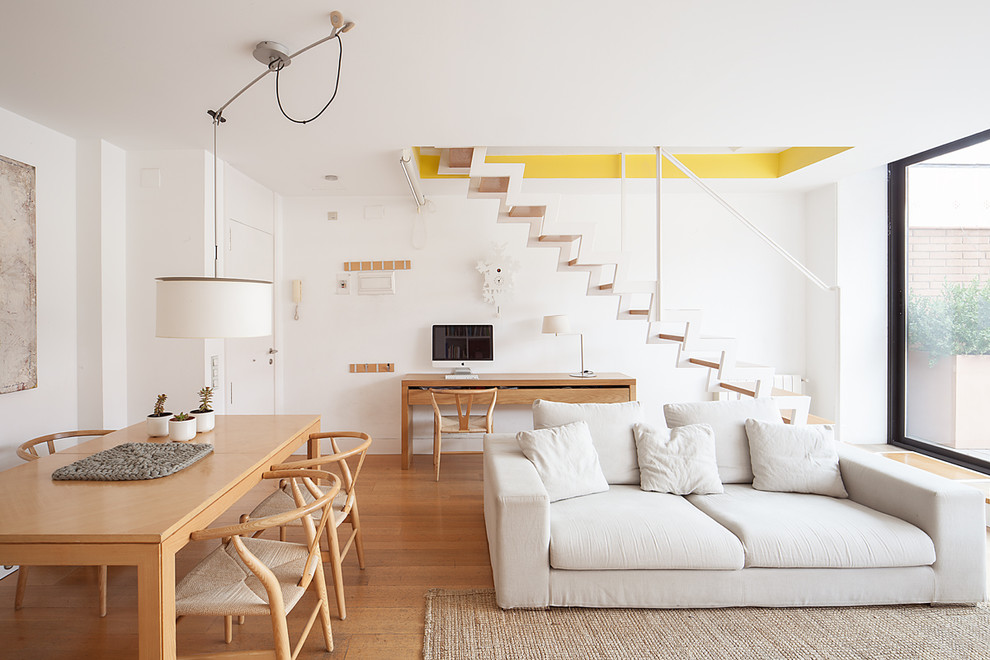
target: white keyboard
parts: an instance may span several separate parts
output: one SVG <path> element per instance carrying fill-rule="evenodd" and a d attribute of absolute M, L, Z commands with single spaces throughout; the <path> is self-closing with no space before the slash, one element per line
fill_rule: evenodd
<path fill-rule="evenodd" d="M 479 374 L 449 374 L 445 375 L 445 379 L 454 380 L 475 380 L 479 379 Z"/>

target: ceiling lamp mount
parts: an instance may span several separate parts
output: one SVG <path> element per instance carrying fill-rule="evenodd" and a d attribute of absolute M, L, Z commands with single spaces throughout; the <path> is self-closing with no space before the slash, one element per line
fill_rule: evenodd
<path fill-rule="evenodd" d="M 253 57 L 267 68 L 264 72 L 251 81 L 226 102 L 218 108 L 207 110 L 215 125 L 225 122 L 224 111 L 232 102 L 270 73 L 276 73 L 276 99 L 283 114 L 286 118 L 295 123 L 305 124 L 318 118 L 335 99 L 339 83 L 342 52 L 341 34 L 349 32 L 356 24 L 352 21 L 345 21 L 341 12 L 335 11 L 330 14 L 331 31 L 329 35 L 293 53 L 284 45 L 276 41 L 266 40 L 258 43 L 253 52 Z M 311 118 L 302 120 L 290 117 L 282 107 L 278 91 L 278 73 L 290 64 L 294 58 L 324 43 L 336 38 L 340 47 L 335 85 L 329 100 L 323 108 Z"/>
<path fill-rule="evenodd" d="M 273 41 L 262 41 L 257 44 L 253 52 L 254 58 L 267 66 L 269 70 L 274 71 L 283 68 L 291 63 L 291 57 L 287 47 L 280 43 Z"/>

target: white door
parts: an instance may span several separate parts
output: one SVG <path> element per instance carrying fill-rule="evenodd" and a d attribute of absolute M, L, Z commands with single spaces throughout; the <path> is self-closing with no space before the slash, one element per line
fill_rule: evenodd
<path fill-rule="evenodd" d="M 274 414 L 275 373 L 273 337 L 225 339 L 224 347 L 225 359 L 226 409 L 227 414 Z M 274 238 L 272 234 L 227 217 L 226 224 L 224 273 L 226 277 L 274 281 Z"/>

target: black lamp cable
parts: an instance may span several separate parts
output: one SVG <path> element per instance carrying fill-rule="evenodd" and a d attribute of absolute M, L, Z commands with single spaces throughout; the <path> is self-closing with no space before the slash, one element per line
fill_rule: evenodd
<path fill-rule="evenodd" d="M 279 94 L 279 74 L 284 65 L 280 65 L 275 71 L 276 75 L 275 85 L 276 97 L 279 109 L 285 118 L 294 123 L 301 124 L 306 124 L 320 117 L 335 99 L 338 90 L 342 58 L 342 43 L 339 34 L 334 37 L 337 41 L 339 47 L 338 64 L 334 89 L 330 98 L 324 107 L 314 116 L 309 119 L 303 120 L 296 119 L 288 115 L 282 106 Z"/>

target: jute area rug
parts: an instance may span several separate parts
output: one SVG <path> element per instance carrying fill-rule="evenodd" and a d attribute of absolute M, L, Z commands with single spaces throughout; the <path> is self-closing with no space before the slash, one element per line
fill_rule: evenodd
<path fill-rule="evenodd" d="M 483 659 L 543 660 L 600 658 L 621 660 L 653 658 L 702 659 L 802 659 L 857 660 L 990 659 L 990 609 L 985 605 L 974 607 L 888 606 L 878 607 L 778 608 L 739 608 L 666 610 L 559 608 L 547 610 L 501 610 L 495 603 L 494 590 L 455 591 L 434 589 L 427 593 L 424 651 L 424 660 Z"/>

